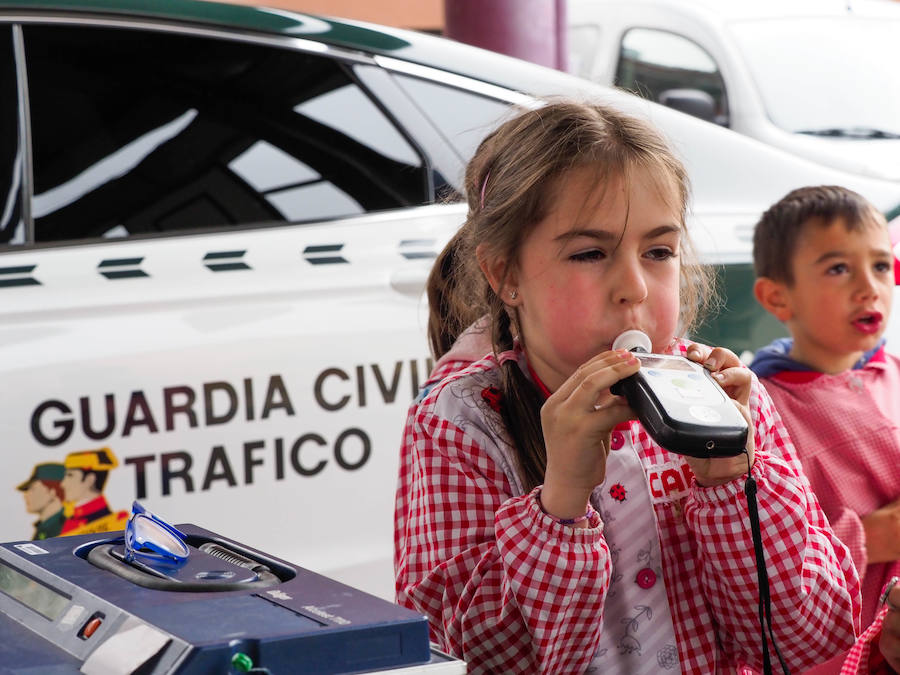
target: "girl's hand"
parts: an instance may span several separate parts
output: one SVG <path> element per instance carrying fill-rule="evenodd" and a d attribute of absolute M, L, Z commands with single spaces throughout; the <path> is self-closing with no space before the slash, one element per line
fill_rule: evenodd
<path fill-rule="evenodd" d="M 686 354 L 687 358 L 702 365 L 711 372 L 716 372 L 723 369 L 733 367 L 740 367 L 742 363 L 737 355 L 729 349 L 722 347 L 711 347 L 703 344 L 693 343 L 688 348 Z"/>
<path fill-rule="evenodd" d="M 749 467 L 753 464 L 755 447 L 754 432 L 750 414 L 749 403 L 751 388 L 751 374 L 734 353 L 727 349 L 719 347 L 711 349 L 703 345 L 692 345 L 688 350 L 687 355 L 691 360 L 702 363 L 706 367 L 733 401 L 746 420 L 749 428 L 746 448 L 749 456 Z M 748 472 L 748 457 L 742 454 L 735 457 L 706 459 L 685 457 L 701 487 L 710 487 L 724 484 Z"/>
<path fill-rule="evenodd" d="M 609 387 L 623 378 L 636 372 L 640 364 L 634 355 L 624 349 L 602 353 L 584 364 L 547 399 L 541 410 L 541 418 L 547 455 L 547 464 L 540 502 L 546 512 L 558 518 L 573 518 L 585 515 L 591 491 L 604 480 L 611 431 L 617 424 L 636 417 L 625 400 L 610 393 Z"/>

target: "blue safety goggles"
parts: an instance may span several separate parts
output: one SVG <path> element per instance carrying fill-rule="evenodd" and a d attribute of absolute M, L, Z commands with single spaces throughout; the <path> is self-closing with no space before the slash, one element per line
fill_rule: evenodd
<path fill-rule="evenodd" d="M 124 539 L 125 561 L 140 561 L 151 565 L 158 564 L 177 566 L 184 564 L 189 556 L 189 549 L 184 540 L 186 535 L 146 509 L 135 500 L 132 506 L 132 514 L 126 525 Z"/>

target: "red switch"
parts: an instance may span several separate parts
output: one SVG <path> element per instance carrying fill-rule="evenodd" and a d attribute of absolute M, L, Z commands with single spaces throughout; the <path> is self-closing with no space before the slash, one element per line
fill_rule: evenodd
<path fill-rule="evenodd" d="M 91 637 L 101 625 L 105 617 L 103 614 L 98 612 L 91 616 L 91 617 L 82 627 L 78 634 L 78 637 L 85 640 Z"/>

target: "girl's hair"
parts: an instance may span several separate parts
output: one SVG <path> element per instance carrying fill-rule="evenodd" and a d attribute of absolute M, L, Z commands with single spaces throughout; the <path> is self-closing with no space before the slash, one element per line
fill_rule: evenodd
<path fill-rule="evenodd" d="M 536 224 L 545 218 L 560 177 L 572 168 L 589 167 L 596 171 L 598 186 L 617 178 L 627 181 L 633 171 L 644 170 L 654 177 L 661 195 L 669 195 L 674 185 L 678 202 L 674 206 L 684 232 L 681 257 L 681 317 L 683 330 L 691 327 L 712 298 L 712 278 L 709 271 L 695 263 L 684 223 L 690 188 L 685 170 L 659 133 L 647 123 L 603 105 L 553 101 L 537 109 L 527 110 L 503 124 L 483 140 L 466 169 L 465 181 L 468 209 L 466 221 L 436 259 L 427 284 L 430 313 L 428 331 L 432 352 L 437 359 L 447 352 L 461 332 L 481 317 L 488 316 L 494 353 L 512 349 L 517 317 L 492 290 L 478 266 L 475 250 L 481 244 L 488 258 L 498 258 L 516 264 L 520 247 Z M 543 482 L 546 457 L 540 421 L 541 393 L 512 360 L 502 366 L 503 419 L 519 454 L 519 474 L 528 489 Z"/>

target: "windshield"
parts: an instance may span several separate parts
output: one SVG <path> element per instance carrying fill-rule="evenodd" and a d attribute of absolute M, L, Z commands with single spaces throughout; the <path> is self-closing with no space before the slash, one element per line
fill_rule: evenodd
<path fill-rule="evenodd" d="M 818 133 L 833 136 L 884 137 L 900 133 L 900 20 L 859 18 L 849 15 L 839 18 L 789 18 L 773 20 L 733 22 L 731 29 L 759 90 L 768 116 L 775 125 L 790 132 Z"/>

